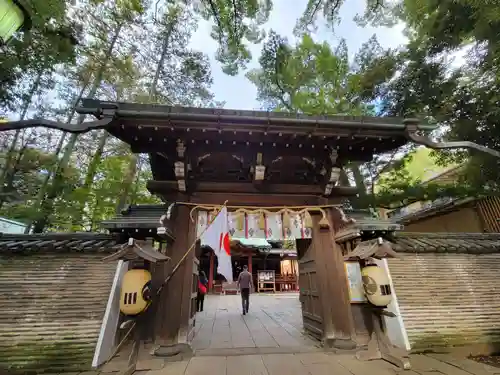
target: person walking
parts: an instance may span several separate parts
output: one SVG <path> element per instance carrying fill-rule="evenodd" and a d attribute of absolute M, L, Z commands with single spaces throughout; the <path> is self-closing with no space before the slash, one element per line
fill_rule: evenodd
<path fill-rule="evenodd" d="M 243 315 L 247 315 L 249 308 L 249 298 L 251 287 L 253 290 L 253 283 L 252 274 L 248 270 L 248 266 L 244 265 L 243 270 L 239 275 L 237 285 L 239 287 L 242 300 L 242 307 Z"/>
<path fill-rule="evenodd" d="M 203 311 L 204 301 L 205 295 L 207 292 L 208 281 L 205 273 L 202 269 L 199 273 L 198 287 L 198 291 L 196 300 L 197 304 L 197 312 L 201 312 Z"/>

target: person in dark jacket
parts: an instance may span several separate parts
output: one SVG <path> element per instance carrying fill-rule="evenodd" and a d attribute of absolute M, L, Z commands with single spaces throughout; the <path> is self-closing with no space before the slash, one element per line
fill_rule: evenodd
<path fill-rule="evenodd" d="M 251 289 L 253 289 L 253 281 L 252 274 L 248 270 L 248 266 L 244 264 L 243 270 L 239 275 L 237 282 L 238 287 L 239 287 L 242 300 L 242 307 L 243 315 L 247 315 L 249 308 L 249 298 Z"/>
<path fill-rule="evenodd" d="M 206 275 L 204 271 L 200 271 L 199 274 L 198 290 L 197 297 L 197 312 L 202 312 L 203 310 L 204 301 L 205 295 L 207 292 L 208 285 L 208 281 Z"/>

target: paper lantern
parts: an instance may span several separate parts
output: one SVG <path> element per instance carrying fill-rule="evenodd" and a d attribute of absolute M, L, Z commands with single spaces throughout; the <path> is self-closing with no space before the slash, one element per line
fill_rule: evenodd
<path fill-rule="evenodd" d="M 18 1 L 8 0 L 0 0 L 0 43 L 3 44 L 7 43 L 14 33 L 19 30 L 23 27 L 27 27 L 30 20 L 29 15 L 26 10 Z"/>
<path fill-rule="evenodd" d="M 392 295 L 389 278 L 386 272 L 381 268 L 375 265 L 368 265 L 361 270 L 362 278 L 365 295 L 370 303 L 378 307 L 386 307 L 392 300 Z"/>
<path fill-rule="evenodd" d="M 120 310 L 124 315 L 134 316 L 144 311 L 148 307 L 151 300 L 151 281 L 152 277 L 149 271 L 142 269 L 133 269 L 126 272 L 123 278 L 121 289 L 120 304 Z"/>

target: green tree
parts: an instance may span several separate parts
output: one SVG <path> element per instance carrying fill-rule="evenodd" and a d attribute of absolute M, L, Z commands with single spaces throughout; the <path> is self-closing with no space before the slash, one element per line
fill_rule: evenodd
<path fill-rule="evenodd" d="M 295 46 L 290 45 L 287 40 L 272 32 L 264 45 L 260 61 L 260 68 L 250 72 L 246 75 L 257 87 L 259 100 L 266 109 L 296 112 L 318 115 L 333 115 L 337 114 L 354 115 L 371 115 L 375 113 L 374 106 L 362 94 L 366 88 L 362 79 L 363 71 L 380 51 L 377 40 L 373 37 L 369 42 L 355 58 L 355 65 L 349 62 L 347 48 L 343 40 L 334 49 L 326 43 L 317 43 L 308 35 L 303 35 L 299 43 Z M 380 155 L 369 168 L 350 162 L 349 167 L 361 198 L 366 204 L 367 186 L 374 185 L 373 176 L 380 173 L 381 168 L 389 162 L 387 155 Z M 368 171 L 373 175 L 371 180 Z"/>
<path fill-rule="evenodd" d="M 11 191 L 6 191 L 6 193 L 12 192 L 13 201 L 5 200 L 0 211 L 1 216 L 8 217 L 23 222 L 28 223 L 36 217 L 36 209 L 34 205 L 34 198 L 42 183 L 46 173 L 56 161 L 55 155 L 51 152 L 44 152 L 38 149 L 41 133 L 21 134 L 18 150 L 16 149 L 11 170 Z M 79 174 L 76 168 L 68 168 L 66 175 L 66 182 L 70 189 L 77 185 Z M 60 223 L 64 221 L 60 217 L 66 210 L 60 210 L 58 215 L 59 219 L 53 222 Z M 61 198 L 70 202 L 67 195 Z M 56 229 L 59 226 L 55 224 Z"/>
<path fill-rule="evenodd" d="M 372 65 L 363 71 L 366 89 L 363 95 L 368 99 L 383 98 L 381 115 L 401 115 L 418 114 L 442 126 L 440 137 L 444 140 L 471 141 L 500 151 L 500 134 L 496 125 L 500 119 L 498 115 L 499 62 L 500 40 L 497 30 L 500 20 L 500 6 L 472 0 L 450 1 L 419 0 L 415 1 L 397 1 L 392 8 L 393 17 L 406 23 L 410 41 L 404 49 L 383 54 L 372 60 Z M 468 150 L 433 152 L 441 164 L 468 163 L 463 184 L 468 186 L 469 195 L 497 194 L 500 181 L 498 170 L 498 159 L 485 154 Z M 465 48 L 468 52 L 462 66 L 458 67 L 451 65 L 453 54 L 463 53 Z M 464 189 L 458 189 L 457 194 L 462 194 Z"/>
<path fill-rule="evenodd" d="M 315 43 L 309 35 L 304 35 L 296 46 L 291 46 L 286 40 L 272 32 L 263 48 L 259 69 L 250 72 L 247 77 L 257 86 L 258 98 L 266 109 L 326 115 L 342 114 L 357 115 L 372 115 L 376 113 L 373 102 L 380 101 L 379 114 L 403 116 L 409 113 L 416 112 L 431 115 L 455 88 L 453 83 L 457 76 L 447 74 L 446 65 L 442 61 L 431 62 L 408 48 L 401 51 L 384 51 L 374 36 L 364 44 L 351 64 L 343 41 L 334 48 L 325 43 Z M 412 159 L 414 146 L 409 145 L 389 153 L 376 155 L 369 164 L 347 163 L 348 172 L 358 189 L 359 195 L 352 203 L 356 208 L 377 207 L 388 207 L 405 204 L 413 200 L 431 200 L 443 195 L 462 196 L 478 192 L 471 190 L 470 184 L 462 183 L 443 186 L 431 185 L 423 186 L 421 179 L 413 178 L 407 168 L 408 162 Z"/>
<path fill-rule="evenodd" d="M 342 6 L 347 6 L 355 1 L 352 0 L 308 0 L 303 15 L 298 19 L 295 31 L 299 35 L 310 32 L 316 25 L 319 18 L 322 17 L 330 27 L 334 27 L 340 20 L 339 13 Z M 391 26 L 395 24 L 398 19 L 395 15 L 395 10 L 399 8 L 399 3 L 391 0 L 365 0 L 365 10 L 364 14 L 355 16 L 355 20 L 361 25 L 364 26 L 369 23 L 375 26 Z"/>
<path fill-rule="evenodd" d="M 373 106 L 365 103 L 359 99 L 358 94 L 360 83 L 358 74 L 350 69 L 348 58 L 347 48 L 343 40 L 333 49 L 326 43 L 315 43 L 309 35 L 304 35 L 296 46 L 291 46 L 286 39 L 281 37 L 272 31 L 263 47 L 262 54 L 259 60 L 261 68 L 250 71 L 247 75 L 248 79 L 256 85 L 258 92 L 258 100 L 268 109 L 298 112 L 313 114 L 349 114 L 356 115 L 373 113 Z"/>
<path fill-rule="evenodd" d="M 260 28 L 268 20 L 272 7 L 272 0 L 251 0 L 233 1 L 209 0 L 207 1 L 199 2 L 195 4 L 195 11 L 207 20 L 212 20 L 214 24 L 212 33 L 212 37 L 219 42 L 219 46 L 216 57 L 221 63 L 226 74 L 233 75 L 237 74 L 239 69 L 243 68 L 250 62 L 252 57 L 247 45 L 247 43 L 259 43 L 266 34 Z"/>
<path fill-rule="evenodd" d="M 101 91 L 105 91 L 109 100 L 126 100 L 132 97 L 135 93 L 133 89 L 138 78 L 138 72 L 130 55 L 122 59 L 114 58 L 109 67 L 103 74 L 103 80 L 101 83 Z M 91 152 L 82 185 L 77 188 L 73 193 L 74 200 L 73 229 L 81 227 L 83 222 L 84 212 L 88 205 L 88 198 L 91 193 L 93 184 L 105 151 L 105 147 L 108 140 L 108 132 L 103 130 L 99 132 L 97 139 L 89 145 Z"/>
<path fill-rule="evenodd" d="M 86 25 L 90 38 L 89 48 L 84 51 L 87 58 L 84 59 L 83 70 L 93 82 L 87 95 L 91 98 L 95 96 L 102 82 L 105 71 L 113 57 L 113 52 L 117 49 L 120 35 L 126 27 L 132 28 L 139 20 L 144 10 L 134 1 L 117 3 L 108 1 L 94 1 L 89 4 L 84 4 L 80 10 L 81 17 L 85 20 L 91 17 L 94 22 L 90 22 Z M 65 189 L 65 169 L 69 167 L 71 156 L 77 141 L 77 135 L 72 134 L 54 173 L 52 185 L 46 184 L 40 192 L 36 206 L 40 207 L 40 215 L 33 224 L 33 232 L 38 233 L 43 232 L 48 225 L 55 206 L 54 203 Z M 74 114 L 74 109 L 72 109 L 67 121 L 70 122 Z M 78 123 L 83 122 L 85 116 L 79 116 Z M 100 19 L 93 18 L 93 14 L 100 14 Z M 60 145 L 65 141 L 63 136 Z M 87 81 L 82 86 L 87 87 Z M 72 103 L 72 107 L 78 105 Z M 80 76 L 85 77 L 85 73 Z"/>
<path fill-rule="evenodd" d="M 188 49 L 189 40 L 196 27 L 192 10 L 188 7 L 179 4 L 175 4 L 166 8 L 161 19 L 156 20 L 154 28 L 150 33 L 151 39 L 149 44 L 153 47 L 144 51 L 142 64 L 145 68 L 142 72 L 142 79 L 146 82 L 143 92 L 139 92 L 135 99 L 141 102 L 197 106 L 207 106 L 212 102 L 213 96 L 209 90 L 212 80 L 207 57 L 199 52 Z M 138 161 L 138 155 L 131 155 L 130 164 L 124 179 L 116 210 L 121 211 L 128 202 L 133 202 L 137 191 L 133 186 L 141 171 Z"/>

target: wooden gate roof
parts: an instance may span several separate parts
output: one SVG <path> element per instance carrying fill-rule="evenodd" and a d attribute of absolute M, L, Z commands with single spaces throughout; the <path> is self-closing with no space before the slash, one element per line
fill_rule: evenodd
<path fill-rule="evenodd" d="M 283 146 L 288 143 L 289 152 L 298 151 L 300 155 L 317 153 L 325 147 L 318 147 L 312 152 L 312 145 L 321 146 L 330 145 L 339 146 L 340 150 L 353 154 L 360 151 L 364 153 L 382 152 L 394 149 L 408 142 L 405 133 L 404 118 L 335 115 L 317 116 L 280 112 L 234 110 L 214 108 L 200 108 L 102 101 L 91 99 L 84 99 L 81 106 L 76 110 L 81 114 L 89 114 L 101 119 L 108 117 L 112 120 L 104 127 L 112 134 L 130 144 L 135 152 L 161 152 L 166 149 L 165 143 L 188 137 L 190 141 L 197 141 L 210 147 L 219 147 L 220 140 L 232 140 L 225 146 L 237 150 L 243 144 L 256 142 Z M 421 125 L 420 130 L 434 130 L 434 125 Z M 303 145 L 303 150 L 299 150 L 299 144 Z"/>
<path fill-rule="evenodd" d="M 145 204 L 143 205 L 131 205 L 122 210 L 121 215 L 118 215 L 113 218 L 102 221 L 100 226 L 113 233 L 121 233 L 125 235 L 129 235 L 136 238 L 156 237 L 158 227 L 165 226 L 166 234 L 162 236 L 163 240 L 166 236 L 171 241 L 176 239 L 170 227 L 170 220 L 159 220 L 167 213 L 169 205 L 165 204 Z"/>
<path fill-rule="evenodd" d="M 99 129 L 105 129 L 112 135 L 131 145 L 132 152 L 149 154 L 152 173 L 155 181 L 148 183 L 148 190 L 161 196 L 165 201 L 176 200 L 179 195 L 201 193 L 200 200 L 206 199 L 207 194 L 220 194 L 213 197 L 214 201 L 221 201 L 222 195 L 230 193 L 256 196 L 260 200 L 262 195 L 293 195 L 302 197 L 300 202 L 319 203 L 317 197 L 344 197 L 356 194 L 356 188 L 337 186 L 342 167 L 351 161 L 370 161 L 375 154 L 394 150 L 408 142 L 409 130 L 414 131 L 418 123 L 417 119 L 357 116 L 314 116 L 303 114 L 259 111 L 246 111 L 211 108 L 199 108 L 103 101 L 85 98 L 76 112 L 85 115 L 93 115 L 97 120 L 78 124 L 66 124 L 45 120 L 34 120 L 3 123 L 0 130 L 18 129 L 33 126 L 44 126 L 76 133 Z M 418 124 L 418 130 L 429 131 L 434 129 L 434 125 Z"/>

